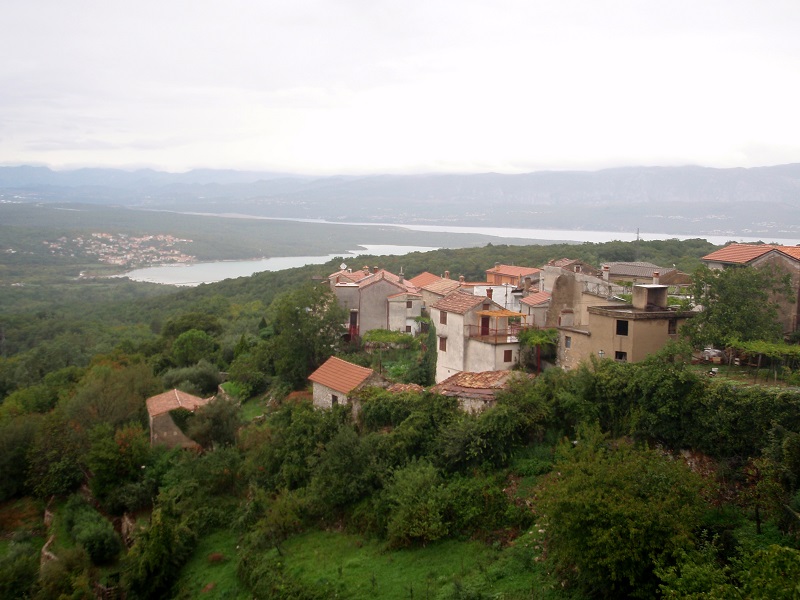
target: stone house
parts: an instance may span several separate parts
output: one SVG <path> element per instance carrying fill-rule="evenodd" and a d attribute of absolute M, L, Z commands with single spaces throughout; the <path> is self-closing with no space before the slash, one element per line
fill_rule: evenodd
<path fill-rule="evenodd" d="M 800 246 L 784 246 L 764 244 L 743 244 L 733 243 L 705 256 L 701 259 L 710 269 L 723 269 L 738 266 L 750 266 L 756 268 L 770 267 L 775 268 L 777 272 L 789 275 L 791 284 L 792 296 L 792 301 L 782 297 L 776 298 L 779 308 L 780 318 L 785 334 L 790 334 L 800 329 Z"/>
<path fill-rule="evenodd" d="M 197 448 L 198 444 L 186 436 L 175 423 L 169 411 L 181 408 L 194 412 L 198 408 L 209 403 L 213 398 L 202 399 L 177 389 L 174 389 L 146 399 L 146 405 L 149 419 L 150 439 L 151 446 L 164 445 L 170 448 L 178 447 L 185 448 Z"/>
<path fill-rule="evenodd" d="M 340 305 L 348 312 L 347 333 L 350 338 L 361 336 L 372 329 L 389 329 L 406 333 L 411 325 L 411 333 L 417 333 L 417 319 L 422 313 L 422 299 L 416 287 L 405 279 L 402 274 L 396 275 L 384 269 L 363 267 L 360 271 L 344 268 L 328 276 L 329 284 Z M 407 295 L 401 298 L 402 293 Z"/>
<path fill-rule="evenodd" d="M 458 399 L 460 409 L 466 412 L 480 412 L 494 405 L 496 401 L 496 395 L 498 391 L 505 389 L 509 380 L 515 373 L 510 370 L 500 370 L 500 371 L 474 372 L 458 372 L 432 387 L 431 391 L 438 394 Z"/>
<path fill-rule="evenodd" d="M 435 379 L 438 383 L 459 372 L 465 371 L 476 372 L 504 370 L 510 369 L 519 359 L 519 342 L 517 335 L 522 327 L 526 326 L 524 314 L 505 309 L 487 296 L 479 296 L 456 289 L 430 307 L 431 323 L 436 328 L 437 342 L 437 363 Z"/>
<path fill-rule="evenodd" d="M 331 357 L 308 377 L 313 385 L 313 403 L 315 407 L 328 409 L 337 404 L 346 404 L 351 402 L 353 393 L 364 387 L 384 384 L 383 379 L 371 369 L 354 364 L 335 357 Z"/>
<path fill-rule="evenodd" d="M 621 305 L 626 303 L 615 295 L 623 293 L 622 286 L 608 281 L 603 278 L 554 266 L 544 266 L 544 286 L 551 295 L 546 314 L 544 326 L 548 328 L 563 326 L 581 327 L 588 324 L 588 306 L 607 305 Z"/>

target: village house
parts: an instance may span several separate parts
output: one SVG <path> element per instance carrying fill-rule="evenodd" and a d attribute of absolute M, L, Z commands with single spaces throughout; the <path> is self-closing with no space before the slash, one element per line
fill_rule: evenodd
<path fill-rule="evenodd" d="M 435 379 L 437 383 L 459 372 L 466 371 L 478 372 L 510 369 L 519 359 L 519 342 L 517 336 L 520 329 L 525 326 L 525 315 L 505 309 L 492 300 L 491 296 L 479 296 L 460 290 L 455 290 L 430 307 L 431 323 L 436 328 L 437 342 L 437 363 Z"/>
<path fill-rule="evenodd" d="M 371 369 L 351 363 L 336 357 L 331 357 L 308 377 L 313 385 L 313 403 L 315 407 L 329 409 L 336 405 L 351 403 L 353 393 L 367 386 L 381 386 L 385 383 L 381 377 Z"/>
<path fill-rule="evenodd" d="M 453 280 L 449 278 L 449 272 L 445 272 L 445 277 L 436 280 L 421 287 L 420 291 L 424 306 L 428 308 L 450 293 L 462 286 L 463 281 Z"/>
<path fill-rule="evenodd" d="M 667 303 L 667 286 L 658 284 L 640 284 L 633 287 L 632 304 L 587 306 L 588 320 L 580 325 L 559 325 L 558 365 L 565 369 L 572 369 L 592 356 L 626 362 L 638 362 L 662 348 L 668 341 L 677 339 L 680 326 L 694 314 L 689 311 L 682 311 L 669 307 Z"/>
<path fill-rule="evenodd" d="M 539 328 L 545 328 L 547 316 L 552 296 L 551 292 L 543 291 L 536 291 L 520 299 L 520 304 L 519 311 L 527 317 L 526 322 Z"/>
<path fill-rule="evenodd" d="M 340 270 L 328 276 L 329 285 L 340 305 L 348 312 L 347 333 L 349 338 L 361 336 L 372 329 L 387 329 L 415 334 L 419 331 L 419 318 L 422 314 L 423 300 L 416 287 L 404 278 L 403 274 L 396 275 L 386 270 L 375 267 L 371 270 L 367 267 L 354 271 L 343 266 Z"/>
<path fill-rule="evenodd" d="M 193 412 L 198 408 L 209 403 L 213 398 L 203 399 L 177 389 L 174 389 L 146 399 L 146 405 L 149 421 L 151 446 L 163 445 L 169 448 L 179 447 L 184 448 L 197 448 L 198 444 L 185 435 L 175 423 L 170 413 L 172 410 L 183 409 Z"/>
<path fill-rule="evenodd" d="M 486 280 L 489 285 L 510 285 L 521 289 L 525 285 L 525 281 L 528 280 L 529 285 L 534 284 L 538 285 L 538 282 L 541 271 L 540 269 L 532 267 L 515 266 L 496 263 L 494 267 L 486 270 Z"/>
<path fill-rule="evenodd" d="M 789 275 L 791 284 L 792 298 L 788 300 L 782 297 L 775 298 L 779 308 L 780 319 L 785 334 L 790 334 L 800 329 L 800 246 L 785 246 L 765 244 L 745 244 L 733 243 L 705 256 L 701 259 L 710 269 L 723 269 L 738 266 L 750 266 L 755 268 L 774 267 L 778 272 Z"/>
<path fill-rule="evenodd" d="M 544 326 L 548 328 L 563 326 L 581 327 L 588 323 L 588 306 L 607 305 L 621 305 L 626 303 L 616 295 L 623 293 L 624 288 L 605 279 L 579 271 L 575 271 L 551 265 L 546 265 L 543 270 L 543 278 L 544 286 L 550 293 L 550 298 L 546 313 Z"/>

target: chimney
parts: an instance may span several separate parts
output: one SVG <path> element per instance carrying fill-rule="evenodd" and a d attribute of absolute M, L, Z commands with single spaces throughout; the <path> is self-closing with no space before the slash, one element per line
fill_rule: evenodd
<path fill-rule="evenodd" d="M 501 263 L 499 262 L 495 262 L 494 266 L 495 268 L 499 268 L 499 267 Z"/>
<path fill-rule="evenodd" d="M 465 279 L 463 275 L 460 275 L 459 277 L 459 281 L 460 283 L 464 283 L 465 281 Z"/>
<path fill-rule="evenodd" d="M 379 269 L 379 267 L 378 266 L 374 266 L 373 269 L 373 273 L 376 274 L 378 273 Z"/>
<path fill-rule="evenodd" d="M 450 274 L 449 270 L 446 270 L 444 273 L 444 278 L 446 279 L 450 279 Z"/>
<path fill-rule="evenodd" d="M 544 284 L 544 279 L 543 272 L 540 276 L 538 283 L 538 288 L 539 292 L 541 292 L 545 291 Z"/>
<path fill-rule="evenodd" d="M 404 276 L 403 267 L 401 267 L 398 277 L 399 277 L 399 283 L 403 284 L 404 282 Z"/>
<path fill-rule="evenodd" d="M 602 267 L 602 277 L 605 281 L 609 281 L 610 269 L 609 265 L 604 264 Z"/>
<path fill-rule="evenodd" d="M 486 294 L 489 299 L 492 299 L 493 293 L 493 288 L 489 287 L 488 287 L 486 291 Z"/>
<path fill-rule="evenodd" d="M 653 274 L 653 284 L 658 285 L 660 282 L 660 272 L 658 271 L 654 271 Z"/>
<path fill-rule="evenodd" d="M 524 292 L 528 292 L 530 290 L 531 282 L 531 278 L 527 275 L 524 279 L 523 288 Z"/>

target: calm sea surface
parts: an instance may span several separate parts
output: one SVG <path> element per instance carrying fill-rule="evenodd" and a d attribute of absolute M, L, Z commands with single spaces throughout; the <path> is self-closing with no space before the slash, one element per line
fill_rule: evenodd
<path fill-rule="evenodd" d="M 284 257 L 239 261 L 229 261 L 148 267 L 131 271 L 123 275 L 133 280 L 183 286 L 192 286 L 245 276 L 264 271 L 274 271 L 314 264 L 321 264 L 343 254 L 337 253 L 320 256 L 306 256 Z M 720 245 L 730 241 L 755 242 L 761 239 L 727 235 L 680 235 L 670 234 L 556 230 L 512 228 L 446 226 L 432 225 L 408 225 L 365 223 L 346 223 L 356 225 L 390 226 L 420 231 L 473 234 L 496 236 L 499 240 L 511 238 L 554 241 L 565 241 L 601 243 L 615 240 L 624 241 L 633 241 L 638 238 L 645 240 L 703 238 L 714 244 Z M 384 255 L 401 255 L 416 251 L 427 251 L 439 249 L 435 247 L 360 244 L 346 256 L 344 260 L 361 254 Z M 797 245 L 800 239 L 770 239 L 766 241 L 787 245 Z M 244 218 L 261 218 L 242 215 L 223 215 Z"/>
<path fill-rule="evenodd" d="M 156 266 L 137 269 L 121 275 L 136 281 L 157 283 L 181 286 L 192 286 L 245 276 L 264 271 L 277 271 L 312 264 L 322 264 L 336 257 L 344 256 L 345 260 L 362 254 L 383 255 L 401 255 L 417 251 L 424 252 L 439 249 L 435 247 L 384 245 L 363 245 L 347 254 L 340 253 L 317 256 L 278 257 L 240 261 L 226 261 Z"/>

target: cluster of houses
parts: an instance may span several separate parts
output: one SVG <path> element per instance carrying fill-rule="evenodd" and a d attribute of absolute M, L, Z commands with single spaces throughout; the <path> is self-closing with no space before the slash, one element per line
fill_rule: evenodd
<path fill-rule="evenodd" d="M 628 362 L 639 362 L 677 337 L 681 325 L 695 313 L 668 305 L 668 296 L 685 294 L 692 281 L 685 273 L 646 262 L 610 262 L 598 268 L 581 261 L 566 258 L 552 261 L 540 268 L 498 264 L 486 270 L 486 281 L 476 282 L 425 272 L 411 278 L 377 267 L 352 270 L 345 265 L 327 277 L 329 287 L 347 313 L 346 336 L 354 338 L 374 329 L 385 329 L 419 335 L 425 322 L 435 329 L 437 357 L 434 392 L 459 398 L 463 410 L 478 411 L 492 404 L 496 392 L 507 384 L 520 355 L 519 333 L 526 328 L 554 328 L 558 333 L 556 366 L 570 370 L 592 357 Z M 731 244 L 702 258 L 709 268 L 726 268 L 739 265 L 775 266 L 790 274 L 797 302 L 784 304 L 782 318 L 786 332 L 797 331 L 800 311 L 800 246 Z M 315 406 L 323 408 L 352 401 L 353 395 L 366 385 L 389 385 L 373 370 L 332 357 L 310 376 Z M 622 293 L 631 297 L 630 301 L 621 298 Z"/>

